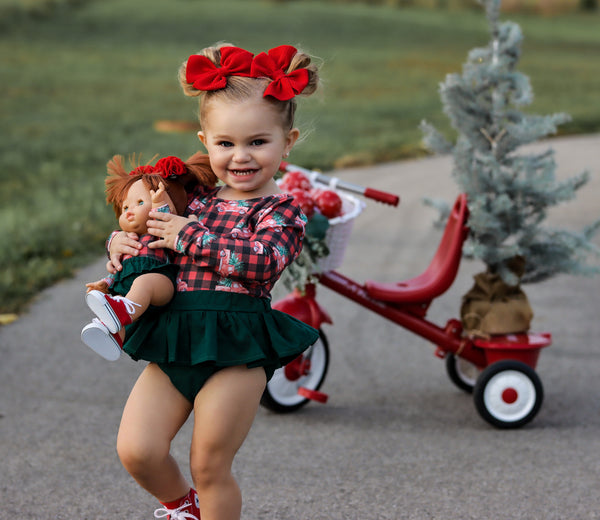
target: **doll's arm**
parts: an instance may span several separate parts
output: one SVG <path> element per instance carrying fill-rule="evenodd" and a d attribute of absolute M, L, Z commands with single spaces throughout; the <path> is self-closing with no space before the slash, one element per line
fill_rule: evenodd
<path fill-rule="evenodd" d="M 112 285 L 114 281 L 114 277 L 110 275 L 98 281 L 87 283 L 86 286 L 87 289 L 86 292 L 90 292 L 92 290 L 97 290 L 106 294 L 108 293 L 108 290 Z"/>
<path fill-rule="evenodd" d="M 164 185 L 161 181 L 157 190 L 150 190 L 151 197 L 152 201 L 152 208 L 153 210 L 165 213 L 176 213 L 174 205 L 164 186 Z"/>

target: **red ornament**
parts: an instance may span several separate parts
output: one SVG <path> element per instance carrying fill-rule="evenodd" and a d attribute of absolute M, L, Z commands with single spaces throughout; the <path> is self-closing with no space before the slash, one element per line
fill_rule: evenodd
<path fill-rule="evenodd" d="M 284 191 L 290 192 L 289 191 L 294 188 L 299 188 L 306 191 L 310 191 L 312 187 L 311 183 L 309 179 L 303 172 L 299 171 L 291 171 L 284 174 L 281 181 L 280 188 Z"/>
<path fill-rule="evenodd" d="M 337 217 L 342 214 L 342 200 L 336 192 L 332 190 L 321 190 L 313 196 L 317 207 L 322 214 L 329 219 Z"/>
<path fill-rule="evenodd" d="M 309 192 L 300 188 L 292 188 L 289 192 L 300 206 L 303 212 L 309 220 L 312 217 L 315 211 L 315 203 L 309 193 Z"/>

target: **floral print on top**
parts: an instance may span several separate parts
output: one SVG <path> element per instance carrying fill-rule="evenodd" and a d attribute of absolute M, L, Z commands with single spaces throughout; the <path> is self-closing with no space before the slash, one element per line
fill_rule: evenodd
<path fill-rule="evenodd" d="M 270 291 L 285 267 L 295 259 L 301 250 L 305 230 L 306 218 L 292 196 L 283 193 L 249 200 L 225 200 L 217 197 L 219 188 L 207 188 L 199 186 L 191 196 L 185 216 L 196 215 L 199 221 L 187 224 L 180 232 L 176 244 L 176 251 L 182 254 L 175 255 L 174 261 L 180 268 L 177 280 L 177 292 L 204 290 L 226 291 L 247 294 L 257 297 L 270 297 Z"/>

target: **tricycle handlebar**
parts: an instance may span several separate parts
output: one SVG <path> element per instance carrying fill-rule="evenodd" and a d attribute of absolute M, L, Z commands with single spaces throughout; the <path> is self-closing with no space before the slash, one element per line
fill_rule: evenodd
<path fill-rule="evenodd" d="M 335 177 L 328 176 L 316 171 L 303 168 L 286 162 L 281 162 L 280 171 L 300 171 L 309 177 L 312 182 L 317 182 L 329 186 L 332 190 L 337 188 L 361 195 L 379 202 L 393 206 L 398 206 L 400 198 L 397 195 L 370 188 L 360 186 L 340 179 Z"/>

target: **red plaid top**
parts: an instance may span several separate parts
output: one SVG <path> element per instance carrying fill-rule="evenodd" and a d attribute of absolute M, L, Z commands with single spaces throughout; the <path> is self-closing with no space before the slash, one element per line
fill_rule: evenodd
<path fill-rule="evenodd" d="M 285 267 L 293 261 L 300 252 L 305 230 L 306 218 L 292 196 L 283 193 L 249 200 L 225 200 L 217 197 L 218 188 L 208 188 L 200 186 L 191 194 L 185 216 L 196 215 L 200 221 L 188 224 L 180 231 L 175 249 L 181 254 L 175 255 L 174 262 L 180 266 L 177 282 L 177 291 L 213 290 L 245 293 L 257 297 L 270 297 L 270 291 Z"/>

